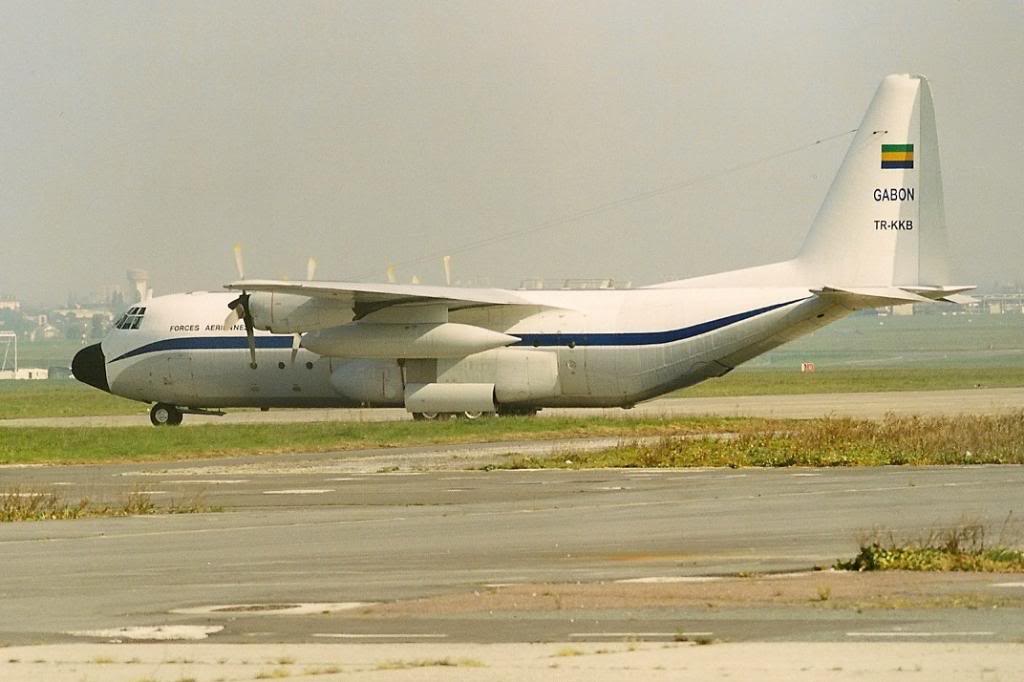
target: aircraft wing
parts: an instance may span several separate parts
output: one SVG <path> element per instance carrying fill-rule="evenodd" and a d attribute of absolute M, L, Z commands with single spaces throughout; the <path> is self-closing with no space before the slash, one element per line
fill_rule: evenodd
<path fill-rule="evenodd" d="M 533 305 L 512 291 L 492 288 L 471 288 L 405 284 L 310 281 L 301 282 L 274 280 L 241 280 L 225 285 L 227 289 L 242 291 L 299 295 L 335 302 L 340 306 L 350 308 L 358 319 L 373 312 L 397 305 L 442 304 L 451 309 L 497 305 Z"/>

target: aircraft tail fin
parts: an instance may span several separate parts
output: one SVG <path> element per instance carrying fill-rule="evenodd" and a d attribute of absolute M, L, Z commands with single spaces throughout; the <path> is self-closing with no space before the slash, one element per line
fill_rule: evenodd
<path fill-rule="evenodd" d="M 949 281 L 942 183 L 932 97 L 927 79 L 919 75 L 890 75 L 882 81 L 855 136 L 840 169 L 816 217 L 794 266 L 806 280 L 848 287 L 941 286 Z"/>

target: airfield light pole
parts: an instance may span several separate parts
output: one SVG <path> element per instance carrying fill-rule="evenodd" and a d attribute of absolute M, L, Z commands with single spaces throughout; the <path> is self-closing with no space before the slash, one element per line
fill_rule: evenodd
<path fill-rule="evenodd" d="M 18 361 L 17 334 L 14 332 L 0 332 L 0 339 L 7 339 L 7 343 L 5 346 L 4 354 L 2 363 L 0 363 L 0 370 L 6 369 L 8 355 L 13 341 L 14 352 L 13 359 L 13 376 L 17 378 Z"/>

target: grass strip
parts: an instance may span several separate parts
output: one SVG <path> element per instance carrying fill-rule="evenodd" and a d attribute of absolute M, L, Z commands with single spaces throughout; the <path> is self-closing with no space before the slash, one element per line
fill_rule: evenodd
<path fill-rule="evenodd" d="M 722 467 L 851 466 L 986 464 L 1024 464 L 1024 413 L 997 416 L 917 417 L 889 416 L 880 421 L 833 418 L 771 422 L 767 420 L 738 422 L 732 426 L 736 435 L 727 438 L 705 434 L 666 437 L 654 442 L 634 442 L 592 452 L 565 451 L 542 457 L 516 456 L 496 467 L 511 469 L 536 468 Z"/>
<path fill-rule="evenodd" d="M 0 419 L 124 415 L 147 413 L 149 408 L 146 404 L 113 395 L 75 381 L 0 381 Z"/>
<path fill-rule="evenodd" d="M 1006 531 L 1010 517 L 994 543 L 989 538 L 990 534 L 983 525 L 975 523 L 958 525 L 940 533 L 934 532 L 918 540 L 900 540 L 892 536 L 885 539 L 877 532 L 861 543 L 859 554 L 847 561 L 837 561 L 833 567 L 839 570 L 866 571 L 900 570 L 909 571 L 1024 572 L 1024 551 L 1008 546 Z"/>
<path fill-rule="evenodd" d="M 155 514 L 199 513 L 214 510 L 198 502 L 165 506 L 156 506 L 146 492 L 133 492 L 120 502 L 101 502 L 82 497 L 74 502 L 69 502 L 54 492 L 50 491 L 32 491 L 13 490 L 0 493 L 0 522 L 72 519 L 91 517 L 116 517 Z"/>
<path fill-rule="evenodd" d="M 826 367 L 812 373 L 800 373 L 795 364 L 792 370 L 741 368 L 721 378 L 707 381 L 672 394 L 672 397 L 724 397 L 766 395 L 793 395 L 797 394 L 959 390 L 974 388 L 1004 388 L 1024 386 L 1024 367 L 967 367 L 865 368 L 851 369 Z"/>
<path fill-rule="evenodd" d="M 1017 366 L 999 367 L 966 367 L 881 369 L 877 368 L 846 369 L 822 368 L 813 373 L 801 373 L 796 369 L 741 368 L 726 375 L 671 394 L 675 397 L 687 398 L 868 392 L 890 391 L 959 390 L 974 388 L 1024 387 L 1024 367 Z M 149 405 L 109 394 L 73 381 L 0 381 L 0 419 L 124 415 L 148 413 Z"/>
<path fill-rule="evenodd" d="M 593 437 L 617 437 L 627 440 L 650 436 L 690 435 L 731 432 L 740 424 L 770 429 L 786 423 L 755 419 L 721 418 L 630 419 L 592 418 L 508 418 L 466 421 L 353 423 L 349 422 L 326 422 L 283 424 L 232 424 L 171 428 L 136 427 L 22 428 L 0 428 L 0 464 L 66 464 L 123 461 L 177 460 L 194 458 L 298 452 L 318 452 L 419 445 Z"/>

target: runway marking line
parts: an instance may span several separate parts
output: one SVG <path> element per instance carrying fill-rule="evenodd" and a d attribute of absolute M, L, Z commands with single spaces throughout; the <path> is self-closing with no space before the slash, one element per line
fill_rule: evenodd
<path fill-rule="evenodd" d="M 183 640 L 189 641 L 207 639 L 209 635 L 221 632 L 225 626 L 217 625 L 213 626 L 193 625 L 163 625 L 159 626 L 129 626 L 118 628 L 114 628 L 90 630 L 68 631 L 64 634 L 80 637 L 111 639 L 150 640 L 168 641 Z"/>
<path fill-rule="evenodd" d="M 645 577 L 615 580 L 614 583 L 629 584 L 658 584 L 681 583 L 698 583 L 718 581 L 721 577 L 711 576 L 653 576 L 651 577 Z"/>
<path fill-rule="evenodd" d="M 990 586 L 994 587 L 1015 588 L 1024 588 L 1024 582 L 1004 582 L 1002 583 L 994 583 Z"/>
<path fill-rule="evenodd" d="M 432 639 L 448 638 L 448 634 L 438 633 L 373 633 L 369 634 L 355 633 L 314 633 L 312 637 L 326 638 L 349 639 Z"/>
<path fill-rule="evenodd" d="M 852 637 L 891 637 L 898 638 L 902 637 L 913 638 L 942 637 L 977 637 L 992 636 L 997 633 L 990 631 L 958 631 L 936 632 L 894 631 L 888 632 L 847 632 L 845 636 Z"/>
<path fill-rule="evenodd" d="M 569 633 L 569 637 L 579 639 L 579 638 L 598 637 L 602 638 L 617 637 L 708 637 L 713 636 L 714 632 L 708 631 L 695 632 L 687 631 L 681 631 L 679 632 L 595 632 Z"/>
<path fill-rule="evenodd" d="M 235 484 L 248 483 L 250 479 L 183 479 L 179 480 L 166 480 L 165 483 L 172 484 L 199 484 L 206 485 L 229 484 Z"/>
<path fill-rule="evenodd" d="M 341 602 L 307 603 L 297 602 L 280 604 L 235 604 L 217 605 L 172 609 L 170 613 L 189 615 L 222 615 L 236 617 L 242 615 L 311 615 L 352 610 L 375 605 L 375 602 Z"/>
<path fill-rule="evenodd" d="M 302 495 L 321 494 L 335 492 L 335 489 L 283 489 L 279 490 L 268 490 L 262 491 L 262 494 L 271 495 L 287 495 L 291 494 L 296 495 Z"/>

